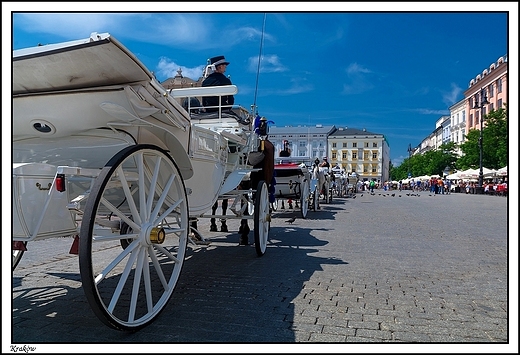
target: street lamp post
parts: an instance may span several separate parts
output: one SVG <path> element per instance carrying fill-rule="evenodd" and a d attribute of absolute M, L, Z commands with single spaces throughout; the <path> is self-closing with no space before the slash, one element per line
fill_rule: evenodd
<path fill-rule="evenodd" d="M 475 95 L 475 100 L 474 109 L 479 109 L 480 121 L 480 125 L 479 148 L 479 178 L 477 191 L 478 195 L 483 193 L 483 123 L 484 119 L 483 114 L 484 105 L 489 104 L 485 92 L 484 88 L 481 88 L 480 93 L 480 101 Z"/>
<path fill-rule="evenodd" d="M 412 153 L 413 153 L 413 148 L 412 150 L 411 144 L 409 144 L 408 149 L 408 151 L 407 149 L 409 155 L 408 168 L 409 172 L 408 170 L 408 177 L 411 177 L 411 161 L 410 161 Z"/>

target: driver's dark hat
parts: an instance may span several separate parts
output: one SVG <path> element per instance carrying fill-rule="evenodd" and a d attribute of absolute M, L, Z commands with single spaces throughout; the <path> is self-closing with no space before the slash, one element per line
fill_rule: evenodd
<path fill-rule="evenodd" d="M 214 65 L 215 67 L 219 65 L 224 64 L 229 65 L 230 63 L 226 61 L 224 56 L 218 56 L 210 58 L 210 64 Z"/>

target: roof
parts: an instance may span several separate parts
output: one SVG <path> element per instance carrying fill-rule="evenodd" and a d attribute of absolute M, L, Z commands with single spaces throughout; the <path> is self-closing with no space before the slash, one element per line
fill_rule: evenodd
<path fill-rule="evenodd" d="M 304 126 L 306 125 L 300 126 L 277 126 L 273 125 L 269 127 L 269 135 L 278 134 L 310 134 L 308 133 L 317 134 L 325 134 L 327 135 L 335 129 L 335 125 L 331 125 L 323 126 L 325 125 Z"/>
<path fill-rule="evenodd" d="M 375 135 L 379 136 L 383 136 L 383 134 L 379 133 L 370 132 L 365 129 L 361 129 L 344 127 L 339 127 L 334 131 L 330 133 L 330 136 L 367 136 L 369 135 L 373 136 Z"/>

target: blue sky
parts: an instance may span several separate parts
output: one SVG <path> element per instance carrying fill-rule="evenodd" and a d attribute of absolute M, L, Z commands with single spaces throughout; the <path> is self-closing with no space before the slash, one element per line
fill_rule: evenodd
<path fill-rule="evenodd" d="M 93 32 L 109 32 L 135 54 L 162 81 L 174 76 L 180 67 L 184 76 L 197 80 L 208 57 L 224 55 L 230 63 L 226 73 L 239 90 L 234 102 L 248 108 L 256 101 L 260 114 L 275 122 L 276 126 L 320 124 L 352 127 L 386 135 L 393 164 L 398 166 L 407 155 L 408 145 L 416 146 L 435 129 L 435 123 L 443 115 L 449 115 L 449 106 L 461 100 L 469 81 L 501 56 L 509 52 L 518 40 L 518 5 L 513 3 L 436 3 L 381 3 L 377 6 L 366 3 L 284 3 L 279 4 L 237 3 L 152 3 L 145 8 L 128 2 L 127 13 L 107 12 L 122 9 L 119 5 L 104 3 L 104 12 L 78 13 L 101 8 L 79 4 L 74 13 L 44 13 L 36 11 L 71 11 L 60 4 L 56 7 L 35 4 L 29 8 L 35 13 L 15 13 L 26 10 L 28 6 L 12 6 L 12 49 L 86 38 Z M 257 62 L 261 51 L 261 58 L 259 71 Z"/>

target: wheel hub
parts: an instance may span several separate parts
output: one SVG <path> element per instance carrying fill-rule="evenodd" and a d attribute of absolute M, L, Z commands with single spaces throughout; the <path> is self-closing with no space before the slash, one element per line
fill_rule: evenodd
<path fill-rule="evenodd" d="M 150 232 L 149 238 L 151 243 L 156 244 L 161 244 L 164 242 L 166 235 L 164 228 L 153 227 Z"/>

